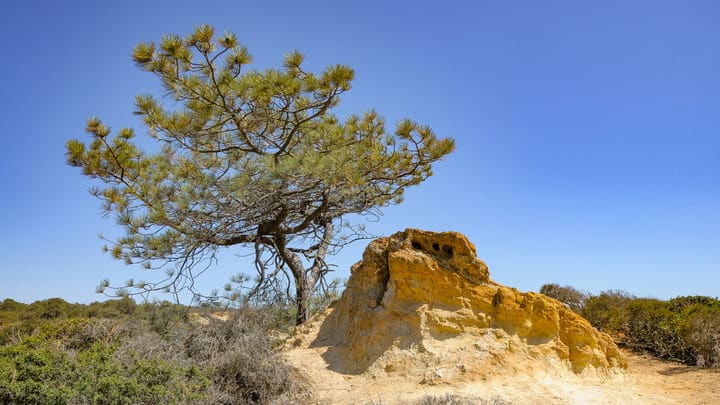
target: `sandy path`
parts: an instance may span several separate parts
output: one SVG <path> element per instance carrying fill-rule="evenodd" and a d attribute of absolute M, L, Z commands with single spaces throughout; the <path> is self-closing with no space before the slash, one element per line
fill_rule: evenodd
<path fill-rule="evenodd" d="M 561 375 L 539 372 L 506 376 L 499 376 L 469 384 L 458 385 L 448 382 L 444 384 L 431 386 L 400 376 L 374 377 L 366 375 L 344 375 L 328 370 L 327 365 L 321 356 L 322 348 L 289 350 L 286 354 L 291 363 L 305 374 L 315 390 L 316 404 L 359 404 L 406 405 L 426 395 L 440 395 L 451 393 L 468 397 L 487 399 L 495 397 L 517 404 L 720 404 L 720 370 L 699 369 L 627 352 L 629 366 L 627 372 L 608 375 L 593 375 L 580 377 L 570 373 Z"/>
<path fill-rule="evenodd" d="M 641 394 L 651 397 L 661 396 L 667 398 L 668 403 L 701 404 L 720 404 L 720 370 L 711 370 L 685 366 L 677 363 L 661 361 L 648 355 L 639 355 L 626 352 L 629 362 L 628 373 L 633 379 Z"/>

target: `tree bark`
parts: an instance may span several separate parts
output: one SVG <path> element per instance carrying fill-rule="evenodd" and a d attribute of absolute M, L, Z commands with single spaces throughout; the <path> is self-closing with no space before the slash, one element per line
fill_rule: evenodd
<path fill-rule="evenodd" d="M 309 288 L 304 280 L 296 280 L 296 304 L 297 310 L 296 321 L 296 325 L 300 325 L 306 322 L 309 318 L 309 299 L 312 293 L 312 288 Z"/>
<path fill-rule="evenodd" d="M 323 230 L 323 235 L 319 243 L 314 247 L 315 251 L 314 260 L 312 265 L 306 269 L 297 253 L 291 248 L 287 248 L 285 236 L 279 236 L 275 238 L 275 244 L 281 257 L 292 273 L 295 285 L 296 294 L 295 301 L 297 309 L 296 322 L 296 326 L 306 322 L 310 316 L 310 311 L 309 304 L 317 283 L 323 275 L 326 270 L 325 257 L 332 242 L 334 234 L 334 227 L 332 220 L 328 220 L 320 225 Z"/>
<path fill-rule="evenodd" d="M 300 289 L 297 290 L 297 303 L 298 313 L 295 324 L 299 325 L 305 322 L 309 319 L 310 315 L 309 301 L 316 287 L 318 281 L 323 276 L 323 272 L 326 270 L 325 257 L 334 236 L 334 228 L 332 220 L 328 220 L 322 224 L 323 230 L 323 236 L 319 243 L 315 254 L 315 258 L 312 265 L 308 271 L 303 273 L 303 278 L 302 282 L 295 281 L 297 286 L 301 285 L 303 290 L 301 295 Z"/>

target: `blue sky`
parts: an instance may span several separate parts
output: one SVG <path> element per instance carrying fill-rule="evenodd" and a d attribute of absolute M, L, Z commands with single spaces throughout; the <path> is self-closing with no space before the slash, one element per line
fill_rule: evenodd
<path fill-rule="evenodd" d="M 142 134 L 142 124 L 131 114 L 134 95 L 158 89 L 154 77 L 137 69 L 129 58 L 133 45 L 171 33 L 188 34 L 196 24 L 209 23 L 219 30 L 233 30 L 253 54 L 256 67 L 280 66 L 283 54 L 296 48 L 306 54 L 306 66 L 315 70 L 340 62 L 354 67 L 357 77 L 337 114 L 376 109 L 392 124 L 405 116 L 432 126 L 438 135 L 455 137 L 458 150 L 436 166 L 432 179 L 407 192 L 404 204 L 386 209 L 380 222 L 368 224 L 373 233 L 387 235 L 407 227 L 463 232 L 475 243 L 479 257 L 488 263 L 493 280 L 525 290 L 537 290 L 543 283 L 556 282 L 595 292 L 612 288 L 664 299 L 678 295 L 720 295 L 720 51 L 720 4 L 714 1 L 560 1 L 334 2 L 145 1 L 91 2 L 24 1 L 4 4 L 0 19 L 5 59 L 0 66 L 0 135 L 2 139 L 0 218 L 0 299 L 10 297 L 26 302 L 52 297 L 82 302 L 104 299 L 93 292 L 98 280 L 152 279 L 152 274 L 124 265 L 103 254 L 97 234 L 118 235 L 114 220 L 101 218 L 98 202 L 86 192 L 92 183 L 65 164 L 64 145 L 69 138 L 83 138 L 86 118 L 97 115 L 113 128 L 134 127 Z M 229 252 L 203 283 L 218 287 L 247 264 Z M 338 277 L 348 277 L 348 267 L 359 259 L 365 243 L 360 242 L 335 257 Z"/>

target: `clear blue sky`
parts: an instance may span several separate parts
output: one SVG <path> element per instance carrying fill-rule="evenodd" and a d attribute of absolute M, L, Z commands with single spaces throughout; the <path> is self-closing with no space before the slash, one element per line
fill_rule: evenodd
<path fill-rule="evenodd" d="M 143 126 L 131 113 L 134 95 L 158 88 L 154 77 L 135 68 L 129 56 L 135 43 L 157 39 L 166 33 L 188 34 L 196 24 L 210 23 L 220 31 L 233 30 L 254 56 L 256 67 L 279 66 L 285 52 L 299 48 L 306 56 L 307 66 L 316 70 L 333 63 L 349 64 L 357 71 L 353 89 L 345 96 L 341 112 L 357 112 L 374 107 L 392 123 L 406 116 L 432 126 L 437 134 L 456 138 L 457 151 L 435 167 L 435 176 L 406 194 L 405 203 L 385 210 L 380 222 L 370 224 L 370 231 L 385 235 L 409 227 L 463 232 L 475 243 L 479 256 L 489 264 L 492 279 L 527 291 L 552 281 L 595 292 L 616 287 L 643 296 L 720 295 L 720 3 L 713 1 L 438 1 L 288 2 L 60 1 L 12 1 L 1 6 L 0 19 L 4 58 L 0 68 L 2 158 L 0 162 L 0 299 L 10 297 L 26 302 L 55 296 L 82 303 L 104 298 L 93 293 L 99 279 L 153 278 L 102 253 L 97 233 L 118 234 L 113 220 L 101 218 L 98 202 L 86 192 L 91 183 L 65 164 L 64 145 L 68 138 L 83 138 L 86 118 L 97 115 L 114 128 Z M 229 254 L 205 281 L 209 285 L 221 286 L 229 275 L 245 267 L 242 259 Z M 339 277 L 347 277 L 349 265 L 361 258 L 362 241 L 335 258 Z"/>

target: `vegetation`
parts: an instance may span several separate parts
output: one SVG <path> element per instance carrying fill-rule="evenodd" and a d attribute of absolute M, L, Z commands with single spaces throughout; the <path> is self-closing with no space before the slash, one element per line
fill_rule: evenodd
<path fill-rule="evenodd" d="M 486 399 L 478 397 L 467 397 L 451 393 L 447 393 L 443 395 L 430 395 L 428 394 L 417 400 L 411 402 L 405 401 L 401 402 L 404 404 L 411 405 L 510 405 L 510 402 L 498 396 L 494 396 L 489 399 Z M 375 401 L 366 402 L 366 405 L 383 405 L 382 400 Z"/>
<path fill-rule="evenodd" d="M 177 325 L 188 321 L 187 307 L 173 304 L 167 301 L 152 303 L 139 304 L 128 298 L 93 303 L 88 305 L 68 303 L 59 298 L 53 298 L 28 304 L 20 303 L 8 298 L 0 303 L 0 344 L 7 344 L 24 336 L 35 333 L 39 328 L 51 320 L 83 318 L 106 319 L 126 319 L 130 318 L 143 322 L 154 332 L 165 334 Z"/>
<path fill-rule="evenodd" d="M 304 56 L 298 52 L 287 53 L 281 69 L 249 70 L 250 56 L 232 32 L 216 36 L 213 28 L 203 24 L 187 37 L 166 34 L 158 45 L 145 42 L 136 46 L 132 57 L 139 67 L 158 76 L 168 98 L 165 103 L 149 94 L 136 97 L 135 110 L 147 126 L 149 137 L 159 145 L 157 153 L 144 151 L 136 144 L 133 129 L 125 128 L 114 133 L 96 117 L 86 123 L 91 142 L 71 140 L 67 143 L 68 164 L 81 168 L 83 174 L 101 183 L 91 193 L 102 201 L 106 215 L 114 212 L 126 235 L 105 248 L 117 259 L 151 268 L 166 268 L 167 278 L 157 282 L 129 282 L 117 291 L 119 295 L 159 290 L 194 292 L 194 277 L 214 261 L 219 248 L 234 246 L 245 248 L 253 260 L 250 265 L 257 275 L 251 287 L 245 286 L 246 277 L 238 273 L 225 288 L 229 298 L 293 299 L 297 305 L 296 320 L 300 324 L 309 318 L 308 301 L 318 286 L 323 287 L 329 268 L 326 256 L 350 241 L 365 236 L 361 226 L 347 223 L 348 214 L 373 215 L 382 207 L 401 202 L 404 191 L 430 177 L 432 164 L 455 149 L 451 138 L 438 139 L 430 128 L 407 119 L 399 121 L 393 133 L 386 132 L 384 120 L 375 110 L 341 120 L 331 112 L 339 103 L 341 95 L 350 89 L 355 72 L 347 66 L 333 65 L 318 75 L 304 69 Z M 110 287 L 106 280 L 98 288 L 103 291 Z"/>
<path fill-rule="evenodd" d="M 543 294 L 556 299 L 564 303 L 576 312 L 579 312 L 584 306 L 585 302 L 588 297 L 588 293 L 580 291 L 570 286 L 561 286 L 557 284 L 546 284 L 541 287 L 539 292 Z"/>
<path fill-rule="evenodd" d="M 511 403 L 500 397 L 493 397 L 489 399 L 485 399 L 474 397 L 469 398 L 450 393 L 438 396 L 427 395 L 412 404 L 415 405 L 510 405 Z"/>
<path fill-rule="evenodd" d="M 603 292 L 598 295 L 585 295 L 580 306 L 576 305 L 578 300 L 577 290 L 571 287 L 561 287 L 551 284 L 542 287 L 541 292 L 563 302 L 587 319 L 596 327 L 611 334 L 618 342 L 634 350 L 650 352 L 661 358 L 682 362 L 686 364 L 720 369 L 720 300 L 711 297 L 697 296 L 678 297 L 667 301 L 647 298 L 639 298 L 622 291 L 613 290 Z"/>
<path fill-rule="evenodd" d="M 138 305 L 128 299 L 85 305 L 69 304 L 59 299 L 51 299 L 27 305 L 6 298 L 0 306 L 0 333 L 3 339 L 0 348 L 0 403 L 18 404 L 115 403 L 155 404 L 164 403 L 263 404 L 275 401 L 285 403 L 302 396 L 305 391 L 294 379 L 290 368 L 274 353 L 269 333 L 276 323 L 265 310 L 248 308 L 234 311 L 227 322 L 203 315 L 203 311 L 165 303 Z"/>

